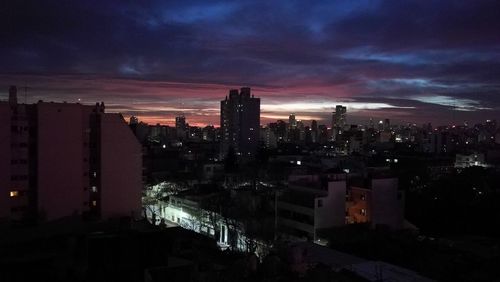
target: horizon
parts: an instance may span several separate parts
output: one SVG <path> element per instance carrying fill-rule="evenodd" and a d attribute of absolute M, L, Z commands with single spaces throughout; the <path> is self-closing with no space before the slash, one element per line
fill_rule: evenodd
<path fill-rule="evenodd" d="M 359 115 L 360 112 L 378 107 L 383 108 L 390 109 L 392 106 L 382 103 L 375 103 L 364 105 L 362 103 L 340 102 L 317 102 L 316 105 L 323 105 L 324 112 L 314 112 L 315 116 L 307 112 L 295 111 L 301 108 L 306 109 L 311 104 L 305 103 L 291 103 L 278 105 L 274 104 L 264 104 L 264 112 L 261 104 L 261 126 L 266 126 L 274 122 L 281 120 L 287 122 L 290 114 L 295 114 L 297 121 L 301 121 L 308 125 L 314 120 L 321 124 L 326 125 L 330 130 L 331 116 L 337 105 L 347 106 L 347 124 L 360 125 L 366 125 L 372 119 L 376 123 L 385 119 L 389 119 L 392 125 L 397 125 L 414 124 L 419 126 L 424 125 L 431 124 L 435 127 L 444 126 L 459 126 L 465 123 L 472 124 L 480 124 L 486 121 L 497 119 L 492 118 L 485 118 L 474 121 L 467 120 L 444 123 L 434 123 L 430 121 L 424 121 L 418 122 L 410 120 L 404 120 L 392 119 L 388 116 L 382 113 L 370 116 Z M 11 85 L 18 87 L 18 104 L 34 104 L 40 101 L 44 102 L 65 103 L 78 103 L 84 105 L 93 105 L 96 103 L 104 102 L 108 113 L 120 113 L 128 121 L 132 116 L 137 117 L 139 121 L 151 125 L 175 126 L 175 118 L 182 115 L 186 117 L 186 122 L 191 126 L 203 127 L 208 126 L 220 127 L 220 108 L 216 108 L 198 109 L 204 111 L 208 111 L 212 113 L 210 116 L 215 122 L 190 122 L 189 117 L 193 117 L 192 113 L 187 112 L 183 109 L 171 110 L 171 113 L 159 116 L 150 116 L 148 111 L 146 117 L 139 112 L 120 111 L 119 107 L 127 108 L 127 105 L 106 104 L 106 101 L 86 101 L 81 98 L 73 97 L 76 101 L 60 100 L 42 100 L 43 96 L 30 97 L 27 93 L 32 89 L 29 87 L 20 87 L 16 85 Z M 0 101 L 8 99 L 8 90 L 4 93 L 0 90 Z M 218 106 L 223 98 L 214 102 Z M 408 108 L 412 109 L 415 107 L 402 107 L 402 109 Z M 270 109 L 278 109 L 278 111 L 270 111 Z M 255 95 L 252 89 L 252 95 Z M 297 107 L 293 109 L 292 105 Z M 453 119 L 456 119 L 453 113 Z"/>
<path fill-rule="evenodd" d="M 308 115 L 298 115 L 296 111 L 282 112 L 282 116 L 278 115 L 268 114 L 260 115 L 261 119 L 261 126 L 266 126 L 270 124 L 281 120 L 287 122 L 290 115 L 295 115 L 297 121 L 302 121 L 308 127 L 314 119 L 320 125 L 326 125 L 328 129 L 331 129 L 331 116 L 335 111 L 337 105 L 345 106 L 347 109 L 347 124 L 358 125 L 367 125 L 372 118 L 375 124 L 382 121 L 388 117 L 380 116 L 375 118 L 371 117 L 367 119 L 359 116 L 354 116 L 356 121 L 352 121 L 349 103 L 336 103 L 332 102 L 331 111 L 322 113 L 325 116 L 329 115 L 328 118 L 324 119 Z M 187 117 L 190 115 L 185 115 L 185 112 L 179 111 L 170 118 L 160 117 L 158 120 L 154 119 L 143 119 L 141 115 L 127 114 L 112 109 L 109 113 L 120 113 L 127 122 L 133 116 L 139 119 L 139 122 L 143 122 L 149 125 L 175 126 L 175 118 L 179 116 L 185 116 L 187 125 L 199 127 L 212 126 L 216 128 L 220 127 L 220 123 L 203 123 L 191 122 Z M 35 104 L 38 102 L 53 103 L 76 103 L 84 105 L 91 106 L 97 103 L 103 102 L 107 110 L 108 106 L 104 101 L 87 102 L 78 97 L 76 101 L 68 101 L 64 100 L 58 101 L 48 101 L 41 99 L 35 102 L 32 98 L 25 96 L 24 87 L 18 87 L 12 84 L 18 89 L 17 95 L 19 104 Z M 434 127 L 449 126 L 461 126 L 467 123 L 471 125 L 480 124 L 491 120 L 496 122 L 496 119 L 484 119 L 473 122 L 465 121 L 461 123 L 434 124 L 431 122 L 418 123 L 410 121 L 392 120 L 389 118 L 391 125 L 403 125 L 410 124 L 420 126 L 430 124 Z M 219 112 L 215 117 L 220 120 L 220 109 L 211 108 L 210 110 Z M 0 97 L 5 96 L 5 101 L 8 101 L 8 90 L 5 94 L 0 91 Z M 264 106 L 266 108 L 273 108 L 272 104 Z M 354 108 L 356 114 L 356 105 Z M 268 122 L 262 122 L 263 119 Z M 261 110 L 262 113 L 262 105 Z"/>

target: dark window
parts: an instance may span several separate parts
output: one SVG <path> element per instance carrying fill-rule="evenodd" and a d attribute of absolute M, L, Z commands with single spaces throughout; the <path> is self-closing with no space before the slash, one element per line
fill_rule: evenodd
<path fill-rule="evenodd" d="M 323 205 L 323 201 L 320 199 L 319 198 L 317 205 L 318 207 L 322 207 Z"/>
<path fill-rule="evenodd" d="M 13 212 L 19 212 L 24 211 L 28 208 L 25 206 L 20 206 L 16 207 L 12 207 L 11 210 Z"/>
<path fill-rule="evenodd" d="M 27 180 L 28 178 L 28 176 L 26 175 L 12 175 L 11 178 L 11 180 Z"/>

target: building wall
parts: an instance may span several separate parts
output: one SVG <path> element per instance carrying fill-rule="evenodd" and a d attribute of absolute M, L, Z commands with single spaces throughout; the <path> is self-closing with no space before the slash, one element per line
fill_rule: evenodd
<path fill-rule="evenodd" d="M 10 215 L 11 219 L 18 220 L 23 218 L 33 210 L 30 204 L 33 200 L 34 195 L 31 188 L 32 184 L 30 179 L 29 166 L 31 145 L 30 142 L 30 132 L 29 115 L 30 111 L 29 106 L 22 104 L 15 104 L 11 102 L 12 117 L 11 121 L 10 148 L 11 154 L 10 158 L 11 164 L 10 170 L 11 178 L 10 189 L 15 195 L 10 198 Z"/>
<path fill-rule="evenodd" d="M 371 221 L 371 204 L 372 200 L 371 195 L 371 190 L 362 188 L 354 187 L 349 187 L 349 198 L 347 202 L 347 222 L 345 222 L 349 224 L 360 223 L 365 223 Z"/>
<path fill-rule="evenodd" d="M 221 151 L 221 156 L 225 157 L 230 147 L 234 149 L 236 153 L 245 156 L 253 156 L 256 152 L 259 143 L 260 133 L 260 99 L 252 97 L 250 92 L 250 88 L 242 88 L 240 93 L 237 89 L 230 90 L 229 97 L 221 101 L 221 120 L 220 125 L 222 130 Z"/>
<path fill-rule="evenodd" d="M 260 98 L 251 98 L 245 96 L 241 98 L 241 102 L 242 108 L 240 114 L 240 130 L 241 134 L 240 138 L 240 150 L 243 155 L 249 156 L 253 156 L 257 151 L 258 146 L 260 138 Z"/>
<path fill-rule="evenodd" d="M 88 162 L 88 156 L 84 155 L 83 147 L 84 139 L 84 130 L 82 126 L 82 106 L 77 104 L 53 103 L 41 103 L 37 104 L 38 111 L 37 120 L 38 134 L 37 138 L 38 164 L 38 209 L 43 219 L 50 220 L 74 214 L 78 214 L 87 209 L 85 188 L 82 178 L 84 174 L 84 162 Z"/>
<path fill-rule="evenodd" d="M 403 221 L 403 199 L 398 192 L 398 178 L 387 178 L 383 179 L 372 179 L 372 205 L 371 220 L 372 226 L 382 225 L 386 225 L 392 228 L 397 229 L 401 228 Z"/>
<path fill-rule="evenodd" d="M 132 210 L 139 213 L 141 205 L 142 177 L 142 151 L 139 143 L 119 114 L 104 114 L 104 103 L 88 106 L 79 104 L 39 102 L 33 105 L 17 104 L 13 94 L 9 102 L 0 102 L 0 220 L 51 220 L 73 215 L 80 215 L 87 212 L 91 215 L 99 216 L 101 209 L 103 217 L 117 216 L 130 216 Z"/>
<path fill-rule="evenodd" d="M 120 114 L 106 114 L 101 116 L 100 132 L 101 136 L 100 142 L 101 153 L 100 157 L 101 161 L 101 187 L 100 196 L 101 216 L 104 218 L 115 216 L 122 216 L 139 215 L 141 208 L 142 178 L 142 149 L 140 144 Z"/>
<path fill-rule="evenodd" d="M 11 187 L 10 179 L 11 175 L 10 171 L 11 167 L 11 112 L 9 104 L 5 102 L 0 102 L 0 221 L 9 217 L 10 215 L 10 196 L 9 194 Z"/>
<path fill-rule="evenodd" d="M 345 215 L 346 181 L 334 181 L 328 183 L 328 196 L 326 197 L 317 198 L 315 201 L 315 229 L 324 228 L 345 225 Z M 321 200 L 321 208 L 319 203 Z"/>
<path fill-rule="evenodd" d="M 239 151 L 239 122 L 238 97 L 237 90 L 235 90 L 230 92 L 229 99 L 221 101 L 221 120 L 220 125 L 222 129 L 221 152 L 222 157 L 225 157 L 231 147 L 235 150 L 235 153 Z"/>

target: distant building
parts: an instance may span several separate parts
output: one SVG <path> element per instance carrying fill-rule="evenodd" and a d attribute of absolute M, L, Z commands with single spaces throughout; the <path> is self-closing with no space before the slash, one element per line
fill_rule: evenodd
<path fill-rule="evenodd" d="M 335 112 L 332 113 L 332 133 L 331 138 L 334 142 L 338 139 L 338 135 L 341 135 L 344 129 L 345 123 L 346 125 L 346 119 L 347 109 L 346 107 L 341 105 L 337 105 L 336 108 Z"/>
<path fill-rule="evenodd" d="M 229 95 L 225 99 L 221 101 L 221 121 L 220 123 L 222 131 L 221 150 L 221 156 L 225 158 L 231 147 L 238 156 L 253 157 L 257 150 L 260 137 L 260 99 L 252 96 L 250 88 L 241 88 L 239 92 L 236 89 L 230 90 Z"/>
<path fill-rule="evenodd" d="M 488 167 L 488 166 L 485 160 L 485 156 L 483 153 L 479 153 L 475 152 L 477 153 L 467 154 L 456 154 L 455 167 L 458 168 L 464 168 L 476 166 L 484 167 Z"/>
<path fill-rule="evenodd" d="M 141 146 L 121 115 L 104 113 L 104 103 L 88 106 L 79 104 L 39 102 L 35 104 L 16 104 L 16 87 L 10 87 L 9 102 L 0 102 L 0 196 L 0 218 L 15 221 L 29 219 L 53 220 L 67 216 L 88 214 L 92 216 L 104 218 L 119 216 L 129 216 L 139 212 L 141 208 L 142 174 Z"/>
<path fill-rule="evenodd" d="M 269 127 L 266 127 L 261 129 L 261 140 L 262 140 L 265 147 L 269 149 L 273 149 L 277 148 L 277 139 L 275 134 L 273 130 Z"/>
<path fill-rule="evenodd" d="M 289 115 L 289 129 L 291 130 L 296 128 L 297 126 L 297 122 L 296 117 L 294 113 L 293 113 Z"/>
<path fill-rule="evenodd" d="M 332 123 L 332 127 L 342 128 L 344 127 L 346 123 L 346 119 L 347 109 L 346 107 L 341 105 L 337 105 L 336 107 L 336 111 L 333 114 Z"/>
<path fill-rule="evenodd" d="M 383 129 L 386 131 L 391 129 L 390 120 L 391 119 L 384 119 L 383 125 Z"/>
<path fill-rule="evenodd" d="M 205 126 L 202 130 L 202 140 L 207 141 L 216 141 L 216 131 L 214 127 L 215 126 L 210 125 L 209 126 Z"/>
<path fill-rule="evenodd" d="M 311 131 L 311 142 L 314 143 L 318 143 L 318 125 L 316 120 L 312 120 L 310 129 Z"/>
<path fill-rule="evenodd" d="M 175 119 L 175 124 L 177 135 L 178 138 L 182 139 L 186 138 L 187 129 L 186 125 L 186 121 L 185 116 L 181 115 L 182 116 L 177 116 Z"/>

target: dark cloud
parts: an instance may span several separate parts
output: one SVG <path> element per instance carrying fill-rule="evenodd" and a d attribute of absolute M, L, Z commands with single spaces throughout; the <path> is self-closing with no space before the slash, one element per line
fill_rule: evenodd
<path fill-rule="evenodd" d="M 125 111 L 127 101 L 141 101 L 151 106 L 150 115 L 158 116 L 165 111 L 154 109 L 152 102 L 170 102 L 185 96 L 197 107 L 206 104 L 195 101 L 215 101 L 226 93 L 227 88 L 242 85 L 253 86 L 270 104 L 282 101 L 340 101 L 345 98 L 351 101 L 378 103 L 409 107 L 404 113 L 397 107 L 386 112 L 395 116 L 418 119 L 450 120 L 435 113 L 437 106 L 441 112 L 453 111 L 454 107 L 447 105 L 449 99 L 471 104 L 470 111 L 456 114 L 471 119 L 483 118 L 483 113 L 498 114 L 500 110 L 500 76 L 500 5 L 498 1 L 297 1 L 99 1 L 56 1 L 18 0 L 0 4 L 0 62 L 2 66 L 0 84 L 7 85 L 18 82 L 32 86 L 32 97 L 60 100 L 83 96 L 95 100 L 106 100 Z M 366 116 L 377 115 L 377 109 L 356 112 Z M 133 107 L 130 111 L 144 112 L 145 108 Z M 422 97 L 430 98 L 428 103 L 422 102 Z M 428 110 L 431 114 L 421 115 Z"/>

